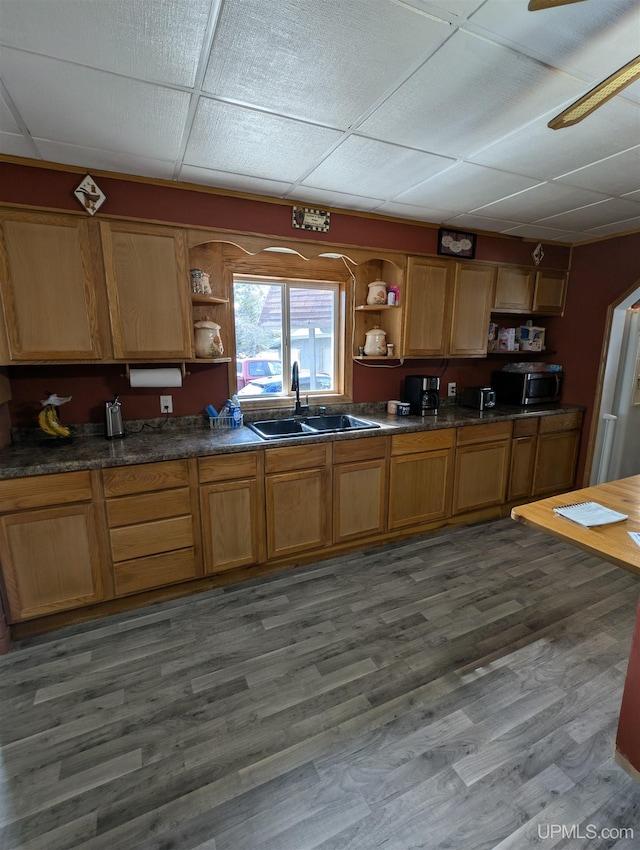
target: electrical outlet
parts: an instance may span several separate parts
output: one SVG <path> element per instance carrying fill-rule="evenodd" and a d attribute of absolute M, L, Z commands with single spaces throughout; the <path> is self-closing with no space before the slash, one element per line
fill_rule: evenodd
<path fill-rule="evenodd" d="M 457 393 L 457 386 L 456 382 L 449 382 L 448 385 L 448 397 L 455 397 Z"/>
<path fill-rule="evenodd" d="M 160 405 L 161 413 L 173 413 L 173 403 L 171 395 L 160 395 Z"/>

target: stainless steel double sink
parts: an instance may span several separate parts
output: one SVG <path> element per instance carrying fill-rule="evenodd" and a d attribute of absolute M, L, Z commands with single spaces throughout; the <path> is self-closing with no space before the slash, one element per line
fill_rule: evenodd
<path fill-rule="evenodd" d="M 378 424 L 347 414 L 336 414 L 265 420 L 247 423 L 248 427 L 265 440 L 271 440 L 302 436 L 316 436 L 326 433 L 335 433 L 380 428 Z"/>

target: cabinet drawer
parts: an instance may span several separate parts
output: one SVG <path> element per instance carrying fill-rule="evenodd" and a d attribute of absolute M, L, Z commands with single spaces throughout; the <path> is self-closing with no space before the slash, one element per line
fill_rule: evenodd
<path fill-rule="evenodd" d="M 210 457 L 199 458 L 198 462 L 199 478 L 200 483 L 206 483 L 224 480 L 257 477 L 259 466 L 259 453 L 255 450 Z"/>
<path fill-rule="evenodd" d="M 191 579 L 196 577 L 194 553 L 192 547 L 153 556 L 120 562 L 114 565 L 114 573 L 116 589 L 116 595 L 120 596 L 167 585 Z"/>
<path fill-rule="evenodd" d="M 103 469 L 104 488 L 106 496 L 116 496 L 188 486 L 188 460 L 178 460 Z"/>
<path fill-rule="evenodd" d="M 92 500 L 91 477 L 89 471 L 73 472 L 20 478 L 0 481 L 0 512 L 5 513 L 42 506 L 60 505 Z"/>
<path fill-rule="evenodd" d="M 353 462 L 382 458 L 386 456 L 386 437 L 380 436 L 380 437 L 356 439 L 352 440 L 338 441 L 333 444 L 333 460 L 334 464 Z"/>
<path fill-rule="evenodd" d="M 181 488 L 176 490 L 169 490 L 133 496 L 127 496 L 116 499 L 107 500 L 106 504 L 109 524 L 111 528 L 127 525 L 131 525 L 166 518 L 191 514 L 190 494 L 188 488 Z"/>
<path fill-rule="evenodd" d="M 541 434 L 567 430 L 577 429 L 581 428 L 583 415 L 581 412 L 576 412 L 572 413 L 562 414 L 556 415 L 544 416 L 540 418 L 539 432 Z"/>
<path fill-rule="evenodd" d="M 540 419 L 534 415 L 529 418 L 516 420 L 513 421 L 513 438 L 536 435 L 538 432 L 538 428 Z"/>
<path fill-rule="evenodd" d="M 512 432 L 512 422 L 508 420 L 499 422 L 468 426 L 464 426 L 457 429 L 457 446 L 487 442 L 502 439 L 510 439 Z"/>
<path fill-rule="evenodd" d="M 455 429 L 451 428 L 424 432 L 409 433 L 396 435 L 391 438 L 391 455 L 398 455 L 444 449 L 453 447 L 455 443 Z"/>
<path fill-rule="evenodd" d="M 192 520 L 190 516 L 184 516 L 112 529 L 110 532 L 113 560 L 118 561 L 141 557 L 182 548 L 193 546 Z"/>
<path fill-rule="evenodd" d="M 269 449 L 265 450 L 265 472 L 270 473 L 283 472 L 328 466 L 331 458 L 331 443 Z"/>

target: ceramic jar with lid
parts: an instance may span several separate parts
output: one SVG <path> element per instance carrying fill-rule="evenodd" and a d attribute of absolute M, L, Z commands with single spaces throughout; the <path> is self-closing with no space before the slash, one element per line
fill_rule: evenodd
<path fill-rule="evenodd" d="M 194 323 L 195 341 L 195 351 L 196 357 L 207 358 L 214 358 L 223 356 L 224 350 L 220 334 L 221 326 L 213 321 L 202 320 Z"/>
<path fill-rule="evenodd" d="M 369 284 L 368 285 L 368 293 L 366 301 L 368 305 L 387 304 L 387 286 L 382 280 L 376 280 Z"/>
<path fill-rule="evenodd" d="M 387 356 L 386 331 L 376 326 L 365 333 L 365 337 L 364 354 L 368 356 Z"/>

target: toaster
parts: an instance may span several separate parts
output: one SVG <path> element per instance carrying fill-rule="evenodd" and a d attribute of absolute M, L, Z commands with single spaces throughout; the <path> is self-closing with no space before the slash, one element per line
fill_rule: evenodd
<path fill-rule="evenodd" d="M 463 389 L 460 403 L 463 406 L 473 408 L 481 411 L 484 410 L 494 408 L 496 404 L 496 393 L 491 387 L 471 386 Z"/>

